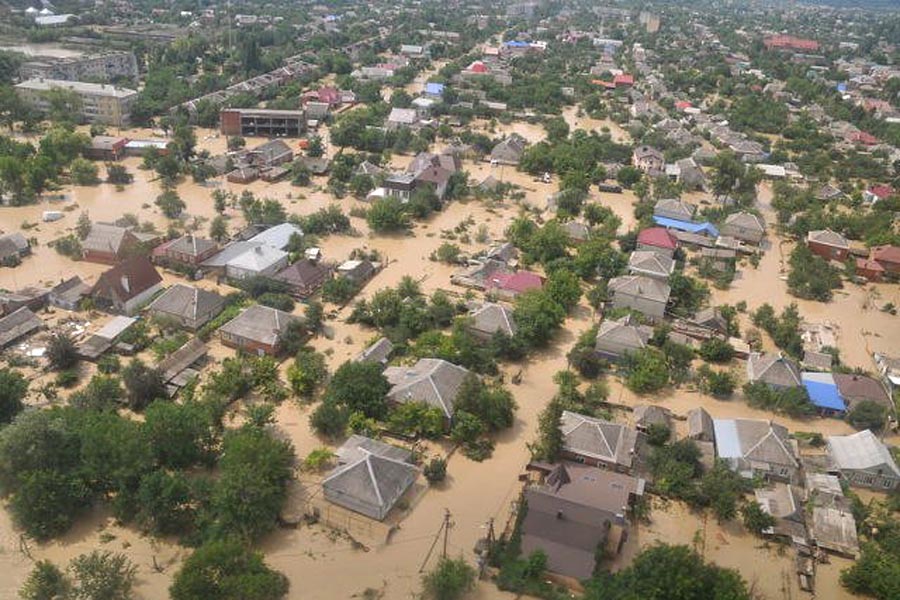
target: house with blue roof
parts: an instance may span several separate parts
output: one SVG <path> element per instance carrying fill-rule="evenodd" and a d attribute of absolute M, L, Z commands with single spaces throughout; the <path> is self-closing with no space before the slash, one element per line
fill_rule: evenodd
<path fill-rule="evenodd" d="M 831 416 L 842 416 L 847 409 L 845 400 L 842 396 L 833 376 L 831 373 L 811 372 L 802 372 L 801 377 L 802 383 L 806 390 L 811 402 L 821 414 Z"/>
<path fill-rule="evenodd" d="M 445 87 L 444 84 L 440 83 L 426 83 L 424 92 L 426 96 L 436 98 L 442 98 Z"/>
<path fill-rule="evenodd" d="M 712 223 L 708 222 L 698 223 L 654 215 L 653 219 L 656 224 L 664 228 L 677 230 L 715 238 L 719 237 L 719 231 Z"/>

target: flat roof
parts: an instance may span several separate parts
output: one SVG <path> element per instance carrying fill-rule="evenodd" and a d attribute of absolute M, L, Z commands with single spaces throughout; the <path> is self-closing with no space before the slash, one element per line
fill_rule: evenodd
<path fill-rule="evenodd" d="M 116 86 L 108 84 L 102 84 L 60 80 L 41 78 L 26 80 L 14 86 L 18 89 L 26 89 L 38 91 L 49 91 L 53 89 L 62 88 L 69 89 L 78 93 L 90 95 L 103 96 L 122 98 L 130 97 L 139 93 L 135 90 Z"/>

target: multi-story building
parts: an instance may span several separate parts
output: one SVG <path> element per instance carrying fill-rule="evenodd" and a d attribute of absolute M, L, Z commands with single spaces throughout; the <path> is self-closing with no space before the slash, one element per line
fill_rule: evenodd
<path fill-rule="evenodd" d="M 131 106 L 138 96 L 138 91 L 111 85 L 49 79 L 32 79 L 15 85 L 17 93 L 21 99 L 41 111 L 47 111 L 50 105 L 46 94 L 55 89 L 71 90 L 81 98 L 81 115 L 87 122 L 97 122 L 117 126 L 127 125 L 129 121 Z"/>
<path fill-rule="evenodd" d="M 135 55 L 130 52 L 112 52 L 98 55 L 89 55 L 77 57 L 37 59 L 25 62 L 20 69 L 20 76 L 23 81 L 31 79 L 51 79 L 71 81 L 83 81 L 106 82 L 119 78 L 136 78 L 138 74 L 138 67 Z"/>
<path fill-rule="evenodd" d="M 244 109 L 223 109 L 220 113 L 220 128 L 223 135 L 240 136 L 279 137 L 300 137 L 306 130 L 306 113 L 300 110 Z"/>

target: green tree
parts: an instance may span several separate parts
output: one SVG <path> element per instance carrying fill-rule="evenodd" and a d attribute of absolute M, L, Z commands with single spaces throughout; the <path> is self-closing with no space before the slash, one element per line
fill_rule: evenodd
<path fill-rule="evenodd" d="M 646 394 L 658 391 L 665 387 L 669 381 L 669 368 L 665 356 L 660 352 L 651 348 L 647 348 L 636 353 L 628 355 L 624 363 L 627 374 L 626 385 L 633 391 L 640 394 Z"/>
<path fill-rule="evenodd" d="M 65 600 L 71 597 L 71 584 L 64 573 L 52 563 L 46 560 L 39 560 L 35 565 L 19 592 L 19 597 L 25 600 Z"/>
<path fill-rule="evenodd" d="M 210 541 L 196 550 L 184 563 L 175 576 L 169 592 L 173 600 L 207 600 L 213 598 L 224 600 L 279 600 L 287 595 L 289 584 L 287 578 L 266 566 L 261 553 L 252 550 L 234 540 Z"/>
<path fill-rule="evenodd" d="M 528 344 L 534 346 L 541 346 L 547 343 L 555 332 L 562 324 L 565 318 L 565 308 L 556 302 L 543 290 L 531 290 L 517 296 L 514 311 L 514 318 L 518 329 L 517 334 Z"/>
<path fill-rule="evenodd" d="M 326 437 L 334 439 L 338 438 L 344 435 L 347 429 L 351 416 L 347 408 L 330 401 L 322 401 L 310 416 L 310 423 L 313 429 L 319 434 Z M 364 419 L 366 418 L 364 414 L 360 412 L 352 415 L 358 415 Z"/>
<path fill-rule="evenodd" d="M 582 293 L 581 286 L 578 278 L 573 272 L 566 269 L 557 269 L 550 274 L 544 289 L 547 295 L 556 303 L 564 308 L 567 312 L 572 310 L 577 305 Z"/>
<path fill-rule="evenodd" d="M 229 235 L 228 232 L 227 220 L 222 215 L 215 216 L 210 223 L 209 236 L 217 242 L 221 242 L 227 239 Z"/>
<path fill-rule="evenodd" d="M 213 455 L 215 446 L 218 440 L 211 414 L 206 406 L 196 401 L 187 401 L 179 404 L 163 400 L 155 400 L 147 407 L 144 417 L 143 431 L 159 465 L 169 469 L 184 469 L 192 466 L 209 462 Z"/>
<path fill-rule="evenodd" d="M 369 417 L 380 418 L 386 414 L 387 406 L 385 397 L 391 387 L 387 380 L 382 373 L 381 367 L 377 363 L 348 361 L 344 363 L 337 369 L 327 387 L 325 397 L 327 401 L 346 407 L 352 412 L 361 412 Z"/>
<path fill-rule="evenodd" d="M 82 554 L 71 561 L 69 567 L 74 583 L 72 593 L 73 600 L 130 600 L 132 596 L 132 590 L 138 568 L 123 554 L 95 550 L 88 554 Z"/>
<path fill-rule="evenodd" d="M 100 180 L 98 176 L 98 168 L 94 163 L 82 158 L 76 158 L 70 165 L 70 173 L 72 180 L 76 185 L 83 186 L 89 186 L 98 184 Z"/>
<path fill-rule="evenodd" d="M 175 190 L 169 189 L 162 192 L 156 199 L 155 203 L 167 218 L 174 219 L 180 216 L 186 205 Z"/>
<path fill-rule="evenodd" d="M 867 429 L 878 432 L 885 426 L 888 412 L 886 407 L 872 400 L 863 400 L 855 405 L 847 414 L 847 421 L 855 428 L 859 430 Z"/>
<path fill-rule="evenodd" d="M 73 339 L 67 333 L 56 333 L 51 336 L 47 344 L 46 355 L 49 364 L 52 369 L 56 371 L 64 371 L 72 368 L 78 364 L 79 360 L 78 352 Z"/>
<path fill-rule="evenodd" d="M 122 379 L 125 386 L 128 405 L 132 410 L 141 411 L 155 400 L 167 398 L 166 387 L 162 374 L 157 368 L 147 366 L 142 360 L 135 358 L 122 371 Z"/>
<path fill-rule="evenodd" d="M 11 422 L 16 415 L 23 410 L 24 406 L 23 402 L 28 390 L 28 382 L 22 374 L 17 371 L 8 368 L 0 369 L 0 426 Z"/>
<path fill-rule="evenodd" d="M 459 600 L 475 587 L 475 570 L 461 558 L 456 559 L 442 558 L 434 569 L 423 577 L 423 584 L 425 597 L 434 600 Z"/>
<path fill-rule="evenodd" d="M 158 535 L 176 535 L 188 533 L 196 519 L 193 506 L 195 501 L 191 494 L 191 488 L 186 478 L 179 472 L 172 473 L 162 470 L 155 470 L 142 478 L 137 493 L 139 507 L 136 520 L 143 529 Z"/>
<path fill-rule="evenodd" d="M 369 226 L 373 231 L 380 232 L 394 232 L 404 230 L 409 227 L 409 222 L 404 205 L 402 204 L 401 200 L 392 196 L 376 199 L 369 208 L 366 213 L 366 219 Z"/>
<path fill-rule="evenodd" d="M 741 513 L 744 525 L 747 529 L 757 535 L 762 535 L 765 530 L 775 525 L 775 518 L 770 514 L 764 510 L 758 502 L 752 501 L 744 504 L 741 509 Z"/>
<path fill-rule="evenodd" d="M 327 377 L 328 372 L 324 355 L 309 347 L 300 349 L 295 358 L 294 362 L 287 371 L 287 378 L 293 392 L 300 397 L 310 398 Z"/>
<path fill-rule="evenodd" d="M 133 176 L 124 165 L 112 163 L 108 163 L 106 166 L 107 178 L 107 182 L 118 185 L 123 185 L 132 183 L 133 179 Z"/>

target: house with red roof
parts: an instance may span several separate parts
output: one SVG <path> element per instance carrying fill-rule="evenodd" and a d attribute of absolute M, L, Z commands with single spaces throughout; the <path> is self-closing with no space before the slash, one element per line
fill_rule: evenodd
<path fill-rule="evenodd" d="M 875 136 L 863 131 L 855 131 L 849 137 L 849 141 L 855 144 L 867 146 L 873 146 L 878 144 L 879 140 Z"/>
<path fill-rule="evenodd" d="M 857 276 L 863 277 L 870 281 L 876 282 L 881 280 L 885 271 L 884 267 L 876 261 L 868 258 L 856 258 L 855 263 L 855 272 Z"/>
<path fill-rule="evenodd" d="M 632 74 L 624 74 L 615 75 L 613 82 L 616 88 L 621 87 L 629 87 L 634 85 L 634 78 Z"/>
<path fill-rule="evenodd" d="M 900 247 L 892 245 L 883 245 L 871 248 L 870 259 L 883 267 L 885 273 L 892 275 L 900 275 Z"/>
<path fill-rule="evenodd" d="M 863 197 L 864 201 L 873 204 L 881 200 L 885 200 L 891 196 L 894 195 L 895 191 L 891 186 L 880 184 L 871 186 L 863 193 Z"/>
<path fill-rule="evenodd" d="M 678 240 L 670 231 L 662 227 L 652 227 L 643 230 L 638 234 L 637 241 L 637 250 L 646 250 L 658 252 L 671 257 L 678 245 Z"/>
<path fill-rule="evenodd" d="M 521 270 L 513 273 L 503 272 L 498 272 L 490 276 L 485 283 L 487 292 L 492 292 L 502 297 L 509 298 L 514 298 L 519 294 L 528 291 L 542 288 L 544 280 L 540 275 L 526 270 Z"/>
<path fill-rule="evenodd" d="M 799 38 L 789 35 L 776 35 L 765 38 L 764 43 L 765 47 L 769 50 L 778 49 L 784 49 L 800 51 L 815 51 L 819 49 L 819 44 L 814 40 Z"/>
<path fill-rule="evenodd" d="M 488 66 L 482 61 L 474 61 L 468 68 L 469 72 L 480 74 L 488 74 L 489 70 Z"/>
<path fill-rule="evenodd" d="M 682 111 L 693 106 L 691 102 L 687 101 L 679 101 L 675 103 L 675 108 Z"/>

